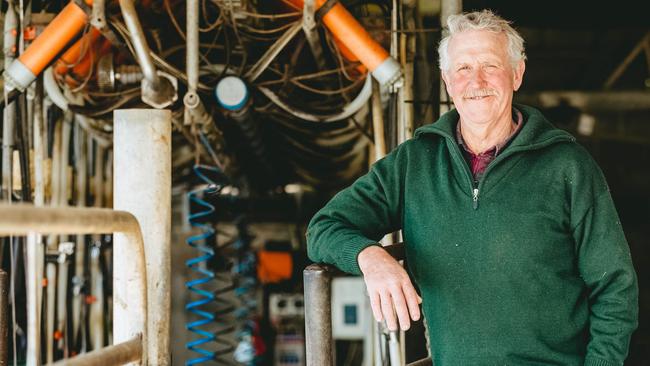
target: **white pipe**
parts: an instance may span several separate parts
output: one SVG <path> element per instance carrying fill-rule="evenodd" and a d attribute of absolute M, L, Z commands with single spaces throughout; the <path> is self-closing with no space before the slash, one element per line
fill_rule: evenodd
<path fill-rule="evenodd" d="M 47 365 L 51 365 L 54 359 L 53 355 L 54 339 L 55 313 L 56 281 L 56 264 L 50 262 L 46 264 L 47 286 L 46 293 L 47 293 L 46 316 L 46 359 Z"/>
<path fill-rule="evenodd" d="M 94 350 L 98 350 L 104 347 L 104 318 L 103 307 L 104 303 L 103 274 L 102 274 L 99 262 L 100 258 L 100 246 L 93 246 L 90 251 L 90 270 L 91 274 L 90 283 L 90 291 L 94 298 L 89 311 L 89 325 L 92 348 Z"/>
<path fill-rule="evenodd" d="M 128 212 L 94 208 L 58 208 L 48 207 L 38 208 L 28 205 L 14 205 L 0 204 L 0 235 L 26 235 L 33 232 L 40 232 L 58 234 L 87 234 L 115 232 L 116 259 L 113 266 L 114 286 L 114 324 L 115 344 L 128 341 L 141 334 L 144 344 L 148 343 L 147 330 L 147 276 L 142 235 L 137 219 Z M 147 348 L 143 346 L 143 364 L 147 364 Z"/>
<path fill-rule="evenodd" d="M 70 340 L 76 344 L 76 341 L 79 336 L 80 319 L 81 315 L 82 298 L 81 289 L 85 275 L 84 270 L 85 248 L 85 235 L 77 235 L 76 239 L 75 254 L 75 269 L 72 306 L 72 327 Z M 77 123 L 75 133 L 75 142 L 76 190 L 77 194 L 76 203 L 77 208 L 86 206 L 87 157 L 86 138 L 85 130 Z"/>
<path fill-rule="evenodd" d="M 91 344 L 94 351 L 104 346 L 104 330 L 103 293 L 102 295 L 103 288 L 102 284 L 103 278 L 99 264 L 99 252 L 101 245 L 101 236 L 97 234 L 92 236 L 92 241 L 95 246 L 91 248 L 90 263 L 90 274 L 89 278 L 90 284 L 90 293 L 96 300 L 89 305 L 89 322 L 88 324 Z M 100 208 L 104 206 L 104 179 L 103 174 L 104 148 L 97 143 L 94 158 L 94 175 L 93 179 L 94 189 L 94 207 Z"/>
<path fill-rule="evenodd" d="M 2 191 L 0 195 L 4 200 L 11 200 L 12 192 L 12 163 L 14 138 L 15 110 L 16 104 L 13 102 L 5 106 L 3 113 L 2 156 Z M 3 44 L 4 62 L 5 71 L 10 66 L 14 59 L 15 53 L 13 49 L 16 45 L 16 37 L 14 33 L 18 27 L 18 19 L 14 7 L 13 1 L 8 1 L 8 7 L 4 19 L 4 40 Z M 9 85 L 5 83 L 3 96 L 7 97 L 9 90 Z"/>
<path fill-rule="evenodd" d="M 116 110 L 114 114 L 114 203 L 115 209 L 131 211 L 141 224 L 145 245 L 147 272 L 151 279 L 148 289 L 149 309 L 150 315 L 147 327 L 151 337 L 148 346 L 148 354 L 151 365 L 163 366 L 171 364 L 169 341 L 170 309 L 171 253 L 170 238 L 171 216 L 171 110 L 136 109 Z M 114 241 L 114 260 L 116 264 L 124 258 L 123 245 L 120 237 L 116 235 Z M 117 337 L 117 329 L 115 343 L 125 340 Z M 119 307 L 120 302 L 116 299 L 113 303 Z"/>
<path fill-rule="evenodd" d="M 397 331 L 389 331 L 389 338 L 388 342 L 389 350 L 388 349 L 390 364 L 392 366 L 401 366 L 403 365 L 397 333 Z"/>
<path fill-rule="evenodd" d="M 63 350 L 63 357 L 68 358 L 67 349 L 68 351 L 67 342 L 68 338 L 67 319 L 67 291 L 69 266 L 68 257 L 72 252 L 74 243 L 68 242 L 63 242 L 59 244 L 59 254 L 57 262 L 58 266 L 57 287 L 56 330 L 60 332 L 61 336 L 56 345 L 56 349 Z"/>
<path fill-rule="evenodd" d="M 41 365 L 41 312 L 43 257 L 42 238 L 41 234 L 30 234 L 27 238 L 26 258 L 27 264 L 27 353 L 26 365 L 31 366 Z M 37 89 L 35 94 L 33 115 L 34 165 L 34 206 L 44 206 L 44 173 L 43 168 L 45 140 L 44 135 L 44 127 L 42 91 Z"/>
<path fill-rule="evenodd" d="M 44 88 L 47 94 L 54 104 L 62 110 L 64 111 L 68 110 L 69 103 L 60 89 L 55 79 L 52 67 L 48 67 L 44 73 Z"/>
<path fill-rule="evenodd" d="M 186 7 L 186 66 L 188 85 L 188 93 L 196 93 L 199 79 L 199 0 L 187 0 Z"/>
<path fill-rule="evenodd" d="M 46 281 L 45 327 L 46 353 L 45 358 L 47 365 L 52 365 L 54 357 L 53 343 L 55 311 L 56 283 L 56 265 L 53 263 L 46 263 L 45 267 L 47 283 Z M 51 193 L 52 191 L 51 204 L 54 206 L 59 206 L 61 189 L 60 187 L 61 183 L 62 147 L 62 136 L 63 122 L 61 121 L 55 124 L 53 142 L 51 178 Z M 46 253 L 54 253 L 57 249 L 57 245 L 58 235 L 53 234 L 47 237 L 47 244 Z"/>
<path fill-rule="evenodd" d="M 381 99 L 381 91 L 378 82 L 373 81 L 372 108 L 372 118 L 374 142 L 375 162 L 385 156 L 387 152 L 386 150 L 384 126 L 383 109 Z"/>

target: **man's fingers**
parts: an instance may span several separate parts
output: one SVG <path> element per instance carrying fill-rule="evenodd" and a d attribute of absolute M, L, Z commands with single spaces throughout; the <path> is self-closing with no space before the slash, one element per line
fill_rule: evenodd
<path fill-rule="evenodd" d="M 369 293 L 369 297 L 372 311 L 375 319 L 378 323 L 379 322 L 383 320 L 379 293 L 376 291 L 371 292 L 373 293 Z"/>
<path fill-rule="evenodd" d="M 392 331 L 397 330 L 397 323 L 393 308 L 393 306 L 390 294 L 388 291 L 380 293 L 381 308 L 383 316 L 386 322 L 387 327 Z"/>
<path fill-rule="evenodd" d="M 400 327 L 402 330 L 406 330 L 410 328 L 409 310 L 407 307 L 406 303 L 402 289 L 398 287 L 391 291 L 392 299 L 398 319 L 399 319 Z"/>
<path fill-rule="evenodd" d="M 407 304 L 408 308 L 411 318 L 415 321 L 419 320 L 420 314 L 419 303 L 421 303 L 421 300 L 417 293 L 413 287 L 410 283 L 409 283 L 402 286 L 402 290 L 406 299 Z"/>

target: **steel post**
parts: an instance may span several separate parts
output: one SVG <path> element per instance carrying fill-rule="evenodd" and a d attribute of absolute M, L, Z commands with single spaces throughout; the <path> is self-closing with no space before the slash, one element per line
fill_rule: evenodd
<path fill-rule="evenodd" d="M 331 281 L 335 270 L 330 266 L 318 264 L 314 264 L 307 267 L 303 272 L 304 280 L 305 319 L 306 333 L 306 366 L 329 366 L 333 365 L 332 333 L 331 310 Z"/>

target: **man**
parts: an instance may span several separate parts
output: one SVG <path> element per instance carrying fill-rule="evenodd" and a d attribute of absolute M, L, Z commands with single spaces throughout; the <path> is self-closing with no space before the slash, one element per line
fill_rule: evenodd
<path fill-rule="evenodd" d="M 364 275 L 375 319 L 385 319 L 390 329 L 408 329 L 410 320 L 419 319 L 418 296 L 405 271 L 376 243 L 384 234 L 402 229 L 410 271 L 421 291 L 435 365 L 580 365 L 599 366 L 622 365 L 628 351 L 630 335 L 637 325 L 638 290 L 629 250 L 603 174 L 589 155 L 568 133 L 554 128 L 535 108 L 512 104 L 513 94 L 521 85 L 525 67 L 523 40 L 506 21 L 487 10 L 449 17 L 448 31 L 439 48 L 442 77 L 457 109 L 442 116 L 436 123 L 420 128 L 414 136 L 372 167 L 371 171 L 337 195 L 313 217 L 308 230 L 308 249 L 311 260 L 333 264 L 345 271 Z"/>

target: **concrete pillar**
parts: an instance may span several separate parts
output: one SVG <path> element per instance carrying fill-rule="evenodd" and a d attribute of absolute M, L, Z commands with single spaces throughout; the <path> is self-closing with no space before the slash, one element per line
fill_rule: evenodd
<path fill-rule="evenodd" d="M 140 225 L 144 240 L 147 276 L 147 331 L 148 335 L 147 350 L 148 364 L 162 366 L 170 364 L 170 282 L 171 260 L 170 256 L 171 202 L 171 112 L 167 110 L 141 109 L 131 109 L 114 111 L 114 209 L 128 211 L 136 217 Z M 125 253 L 120 242 L 123 238 L 115 234 L 114 257 L 115 312 L 121 306 L 119 292 L 127 293 L 130 283 L 119 283 L 120 262 Z M 120 327 L 126 325 L 117 323 L 117 318 L 114 323 L 114 344 L 131 339 L 120 333 Z"/>

